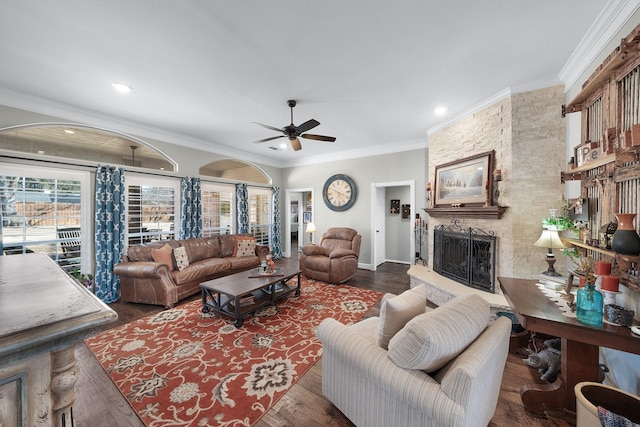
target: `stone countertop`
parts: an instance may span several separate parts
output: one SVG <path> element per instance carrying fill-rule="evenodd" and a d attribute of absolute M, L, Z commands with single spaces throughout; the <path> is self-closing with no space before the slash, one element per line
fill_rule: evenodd
<path fill-rule="evenodd" d="M 0 256 L 0 361 L 23 357 L 46 350 L 62 347 L 90 336 L 102 325 L 117 320 L 117 314 L 88 290 L 73 279 L 45 254 L 34 253 L 4 256 Z"/>

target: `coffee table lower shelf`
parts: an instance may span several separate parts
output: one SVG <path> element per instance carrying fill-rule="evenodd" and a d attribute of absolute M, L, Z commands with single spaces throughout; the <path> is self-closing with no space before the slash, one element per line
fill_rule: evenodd
<path fill-rule="evenodd" d="M 244 325 L 244 318 L 248 317 L 260 309 L 270 305 L 274 305 L 294 292 L 296 297 L 300 296 L 300 270 L 277 277 L 248 278 L 246 273 L 239 273 L 219 279 L 215 279 L 201 284 L 202 296 L 202 312 L 207 313 L 211 311 L 228 316 L 235 320 L 234 325 L 239 328 Z M 287 282 L 297 275 L 297 284 L 288 284 Z M 237 276 L 234 281 L 233 276 Z"/>

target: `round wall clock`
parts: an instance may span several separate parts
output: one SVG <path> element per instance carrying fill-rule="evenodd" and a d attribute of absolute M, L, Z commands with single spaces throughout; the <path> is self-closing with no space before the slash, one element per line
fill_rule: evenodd
<path fill-rule="evenodd" d="M 349 176 L 342 174 L 337 174 L 332 176 L 325 182 L 323 190 L 323 200 L 328 208 L 334 211 L 345 211 L 352 207 L 356 200 L 357 196 L 357 187 L 354 181 Z"/>

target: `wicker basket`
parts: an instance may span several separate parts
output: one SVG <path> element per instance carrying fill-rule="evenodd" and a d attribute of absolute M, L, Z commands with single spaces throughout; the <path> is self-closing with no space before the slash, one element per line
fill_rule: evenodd
<path fill-rule="evenodd" d="M 604 318 L 609 322 L 617 324 L 624 326 L 630 326 L 632 325 L 635 312 L 632 310 L 628 310 L 623 307 L 611 304 L 609 304 L 604 306 Z"/>

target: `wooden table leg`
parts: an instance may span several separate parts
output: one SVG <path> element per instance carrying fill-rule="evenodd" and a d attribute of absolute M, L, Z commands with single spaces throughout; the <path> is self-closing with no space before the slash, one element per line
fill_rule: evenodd
<path fill-rule="evenodd" d="M 526 409 L 537 414 L 542 414 L 549 409 L 563 409 L 565 402 L 565 388 L 562 380 L 559 376 L 554 383 L 545 384 L 525 385 L 521 388 L 520 393 L 521 399 Z"/>
<path fill-rule="evenodd" d="M 570 340 L 562 338 L 562 353 L 561 360 L 562 364 L 561 371 L 561 376 L 566 386 L 566 403 L 565 408 L 570 412 L 575 413 L 576 409 L 576 400 L 574 388 L 577 383 L 584 381 L 589 381 L 598 382 L 599 378 L 599 347 L 592 345 Z"/>
<path fill-rule="evenodd" d="M 530 411 L 541 414 L 550 409 L 563 409 L 570 413 L 576 413 L 576 400 L 574 388 L 577 383 L 584 381 L 598 381 L 599 371 L 599 347 L 561 338 L 561 371 L 559 377 L 554 383 L 538 385 L 525 385 L 521 388 L 520 395 L 525 408 Z"/>

